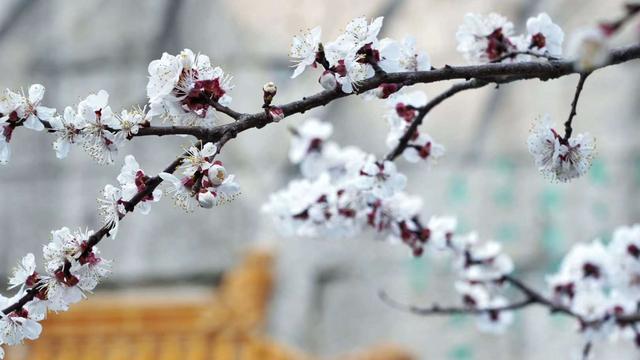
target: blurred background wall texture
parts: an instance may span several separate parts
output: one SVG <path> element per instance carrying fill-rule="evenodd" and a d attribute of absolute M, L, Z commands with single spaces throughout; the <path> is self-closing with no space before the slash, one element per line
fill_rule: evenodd
<path fill-rule="evenodd" d="M 404 247 L 387 244 L 370 234 L 347 240 L 282 238 L 259 209 L 270 193 L 284 186 L 298 171 L 287 162 L 288 126 L 313 115 L 334 124 L 334 139 L 343 144 L 355 144 L 374 154 L 384 154 L 386 129 L 381 102 L 350 98 L 262 129 L 248 131 L 226 146 L 222 159 L 241 184 L 244 194 L 231 204 L 187 215 L 167 201 L 157 204 L 149 216 L 136 215 L 123 223 L 117 241 L 106 240 L 100 247 L 107 258 L 114 259 L 114 273 L 104 288 L 212 284 L 219 274 L 237 263 L 247 246 L 257 243 L 275 247 L 277 269 L 274 294 L 268 316 L 267 335 L 283 343 L 322 356 L 330 356 L 378 342 L 395 342 L 425 359 L 532 359 L 565 358 L 582 346 L 572 320 L 547 316 L 543 309 L 532 308 L 518 314 L 511 330 L 504 336 L 487 336 L 476 331 L 473 319 L 464 317 L 423 318 L 389 309 L 377 298 L 377 291 L 384 288 L 395 298 L 416 304 L 455 303 L 448 263 L 432 257 L 412 259 Z M 47 88 L 45 104 L 61 109 L 100 89 L 108 90 L 113 111 L 144 102 L 148 63 L 165 52 L 175 53 L 186 47 L 211 56 L 212 62 L 234 76 L 233 109 L 250 113 L 260 109 L 262 84 L 273 80 L 279 87 L 276 103 L 287 102 L 321 90 L 313 70 L 292 81 L 287 56 L 291 39 L 299 30 L 321 25 L 324 39 L 333 39 L 354 16 L 385 16 L 382 36 L 401 38 L 407 34 L 415 35 L 419 47 L 429 53 L 433 66 L 464 63 L 456 51 L 455 32 L 466 12 L 499 12 L 512 20 L 520 32 L 527 18 L 545 10 L 569 34 L 577 27 L 620 15 L 622 0 L 398 0 L 256 1 L 252 0 L 44 1 L 9 0 L 0 2 L 0 87 L 23 88 L 38 82 Z M 597 138 L 598 154 L 588 175 L 569 184 L 552 184 L 538 174 L 525 146 L 528 131 L 536 117 L 548 112 L 559 123 L 567 117 L 577 75 L 546 82 L 536 80 L 464 92 L 434 110 L 423 126 L 449 150 L 433 170 L 398 162 L 409 177 L 409 191 L 424 197 L 424 214 L 458 215 L 463 228 L 502 242 L 524 278 L 543 289 L 545 272 L 551 272 L 572 243 L 599 237 L 606 241 L 614 227 L 639 220 L 640 210 L 639 86 L 640 67 L 634 62 L 596 72 L 586 84 L 574 126 L 578 132 L 589 131 Z M 26 252 L 38 252 L 51 230 L 63 227 L 99 227 L 95 199 L 105 184 L 114 182 L 125 154 L 132 153 L 147 172 L 156 174 L 188 144 L 187 138 L 138 138 L 125 146 L 114 166 L 99 167 L 77 148 L 64 162 L 57 159 L 50 145 L 54 138 L 43 133 L 17 131 L 12 141 L 13 156 L 9 165 L 0 169 L 0 273 L 7 273 Z M 637 355 L 631 344 L 595 347 L 600 358 L 619 359 Z M 418 87 L 433 97 L 449 85 L 445 83 Z M 615 40 L 620 45 L 637 40 L 629 29 Z"/>

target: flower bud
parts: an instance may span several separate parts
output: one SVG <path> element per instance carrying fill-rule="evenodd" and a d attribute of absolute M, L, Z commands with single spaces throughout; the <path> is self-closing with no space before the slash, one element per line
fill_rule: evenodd
<path fill-rule="evenodd" d="M 374 90 L 374 94 L 379 98 L 382 99 L 386 99 L 392 94 L 396 92 L 400 89 L 400 85 L 393 83 L 384 83 Z"/>
<path fill-rule="evenodd" d="M 208 176 L 210 183 L 214 186 L 220 186 L 226 177 L 226 170 L 223 166 L 217 165 L 213 165 L 208 171 Z"/>
<path fill-rule="evenodd" d="M 263 85 L 263 95 L 264 105 L 268 107 L 271 103 L 277 92 L 277 86 L 272 82 L 267 82 L 267 83 Z"/>
<path fill-rule="evenodd" d="M 197 196 L 197 201 L 198 199 L 199 205 L 203 208 L 211 208 L 216 202 L 216 198 L 210 191 L 206 191 L 204 192 L 199 192 Z"/>
<path fill-rule="evenodd" d="M 319 82 L 322 87 L 327 90 L 333 90 L 337 87 L 337 82 L 335 76 L 332 71 L 326 70 L 325 70 L 319 79 Z"/>

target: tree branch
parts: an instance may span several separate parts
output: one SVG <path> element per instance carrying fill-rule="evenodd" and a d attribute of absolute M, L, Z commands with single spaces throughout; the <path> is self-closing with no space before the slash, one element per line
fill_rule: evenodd
<path fill-rule="evenodd" d="M 549 80 L 576 73 L 572 61 L 559 60 L 544 62 L 492 63 L 478 65 L 460 66 L 452 66 L 446 65 L 442 68 L 425 71 L 389 73 L 380 73 L 368 79 L 359 82 L 357 91 L 353 93 L 344 93 L 338 88 L 331 90 L 326 90 L 283 105 L 277 106 L 282 109 L 285 117 L 297 114 L 303 114 L 307 111 L 325 105 L 337 99 L 353 95 L 357 95 L 376 88 L 384 83 L 394 83 L 400 86 L 406 86 L 422 83 L 430 83 L 456 79 L 475 80 L 477 86 L 482 81 L 500 83 L 531 79 Z M 272 118 L 263 111 L 251 114 L 241 113 L 211 100 L 210 105 L 219 112 L 223 113 L 237 121 L 233 123 L 225 124 L 210 128 L 198 126 L 157 126 L 141 127 L 134 137 L 143 136 L 190 135 L 202 140 L 217 142 L 226 133 L 233 132 L 238 133 L 253 128 L 260 128 L 273 122 Z M 622 63 L 640 58 L 640 44 L 611 50 L 609 58 L 609 62 L 600 68 Z M 51 128 L 47 123 L 43 122 L 47 128 Z"/>
<path fill-rule="evenodd" d="M 160 184 L 163 181 L 158 175 L 149 179 L 145 184 L 145 189 L 136 193 L 127 203 L 125 207 L 127 212 L 132 212 L 137 204 L 139 204 L 144 198 L 152 193 Z M 85 256 L 89 254 L 96 245 L 103 239 L 108 236 L 109 232 L 112 228 L 112 225 L 105 225 L 87 239 L 87 246 L 80 256 Z M 38 286 L 36 286 L 27 290 L 23 296 L 15 303 L 1 311 L 6 315 L 7 315 L 14 311 L 19 310 L 29 302 L 35 298 L 38 292 Z M 173 173 L 182 162 L 184 157 L 188 154 L 185 153 L 179 157 L 163 170 L 162 172 Z M 124 214 L 120 220 L 122 220 L 126 214 Z"/>
<path fill-rule="evenodd" d="M 571 61 L 550 61 L 548 62 L 532 62 L 489 64 L 453 67 L 449 66 L 428 71 L 389 73 L 374 76 L 359 83 L 357 93 L 346 94 L 338 89 L 326 90 L 290 103 L 278 106 L 283 110 L 285 117 L 297 114 L 302 114 L 317 107 L 323 106 L 337 99 L 374 89 L 384 83 L 395 83 L 402 86 L 413 85 L 419 83 L 429 83 L 449 80 L 460 79 L 502 83 L 528 79 L 539 79 L 544 81 L 557 78 L 571 74 L 577 73 Z M 215 127 L 208 130 L 208 140 L 217 141 L 224 133 L 233 129 L 238 134 L 243 131 L 253 128 L 261 128 L 274 121 L 264 111 L 252 114 L 243 114 L 236 122 Z M 640 58 L 640 43 L 632 46 L 619 48 L 610 52 L 610 62 L 602 67 L 614 65 Z"/>
<path fill-rule="evenodd" d="M 475 315 L 493 311 L 504 311 L 521 309 L 533 305 L 540 305 L 546 307 L 553 313 L 561 313 L 577 319 L 583 326 L 599 326 L 602 322 L 601 320 L 589 322 L 568 308 L 555 303 L 524 283 L 520 280 L 507 274 L 502 279 L 512 285 L 526 297 L 522 300 L 498 307 L 488 308 L 460 307 L 443 307 L 437 304 L 427 307 L 420 307 L 401 303 L 396 301 L 391 298 L 383 291 L 379 291 L 379 296 L 383 302 L 396 309 L 415 314 L 424 316 L 437 315 L 444 315 L 467 314 Z M 629 320 L 640 320 L 640 313 L 634 318 L 629 317 Z"/>

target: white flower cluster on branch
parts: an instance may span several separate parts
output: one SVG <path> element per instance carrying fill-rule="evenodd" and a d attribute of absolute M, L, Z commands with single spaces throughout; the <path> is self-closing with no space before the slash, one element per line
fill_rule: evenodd
<path fill-rule="evenodd" d="M 51 241 L 43 247 L 44 273 L 36 272 L 37 267 L 34 255 L 30 253 L 25 256 L 14 270 L 13 274 L 9 280 L 10 289 L 18 288 L 18 292 L 10 298 L 6 298 L 0 295 L 0 307 L 4 309 L 11 306 L 24 297 L 27 291 L 34 294 L 33 299 L 20 307 L 8 313 L 0 312 L 0 344 L 13 345 L 19 344 L 25 339 L 33 340 L 39 337 L 43 327 L 38 323 L 45 318 L 48 311 L 67 311 L 69 306 L 81 300 L 97 286 L 100 280 L 110 273 L 111 262 L 100 257 L 100 253 L 97 247 L 88 247 L 89 238 L 94 235 L 93 231 L 72 230 L 64 227 L 51 232 Z"/>
<path fill-rule="evenodd" d="M 547 280 L 553 300 L 557 303 L 567 307 L 580 318 L 580 330 L 593 340 L 627 338 L 640 344 L 640 329 L 625 317 L 637 314 L 640 300 L 640 232 L 640 223 L 629 227 L 625 226 L 615 229 L 611 242 L 606 246 L 599 240 L 575 245 L 564 258 L 557 273 L 547 277 Z"/>
<path fill-rule="evenodd" d="M 470 13 L 465 16 L 463 24 L 459 28 L 456 34 L 458 45 L 457 49 L 463 54 L 466 60 L 472 63 L 481 63 L 507 61 L 529 61 L 537 57 L 559 58 L 562 54 L 562 45 L 564 38 L 564 33 L 560 27 L 552 22 L 551 18 L 546 13 L 542 13 L 537 16 L 528 19 L 526 25 L 527 35 L 513 35 L 513 23 L 509 22 L 505 17 L 495 13 L 484 15 Z"/>
<path fill-rule="evenodd" d="M 425 224 L 420 220 L 421 200 L 404 192 L 407 180 L 406 176 L 398 172 L 393 161 L 381 161 L 355 147 L 342 148 L 335 143 L 327 141 L 332 131 L 331 125 L 315 119 L 309 119 L 293 130 L 292 144 L 289 155 L 292 161 L 299 164 L 304 179 L 292 181 L 286 189 L 273 194 L 263 210 L 273 217 L 283 234 L 326 238 L 352 236 L 368 228 L 378 233 L 392 243 L 403 243 L 409 246 L 414 256 L 420 256 L 426 248 L 439 252 L 445 251 L 453 255 L 455 264 L 460 273 L 460 281 L 455 285 L 468 308 L 482 309 L 505 303 L 506 299 L 499 295 L 503 277 L 512 271 L 513 264 L 510 258 L 501 252 L 501 246 L 495 242 L 480 243 L 476 234 L 456 234 L 456 219 L 449 217 L 433 217 Z M 481 328 L 491 331 L 498 331 L 511 321 L 512 313 L 496 311 L 490 316 L 480 315 Z"/>
<path fill-rule="evenodd" d="M 416 51 L 415 38 L 407 37 L 401 41 L 385 38 L 381 40 L 377 38 L 383 23 L 383 18 L 379 17 L 368 23 L 365 17 L 359 17 L 348 23 L 343 34 L 339 35 L 337 39 L 324 45 L 321 42 L 321 29 L 317 27 L 293 38 L 290 55 L 297 65 L 292 76 L 294 78 L 301 74 L 307 66 L 317 67 L 319 65 L 325 69 L 318 81 L 326 90 L 332 90 L 339 86 L 344 93 L 351 93 L 357 90 L 359 82 L 373 76 L 378 72 L 393 72 L 424 71 L 432 69 L 427 53 Z M 400 88 L 394 84 L 386 84 L 372 93 L 378 97 L 385 98 Z"/>
<path fill-rule="evenodd" d="M 224 74 L 223 70 L 219 67 L 213 67 L 208 56 L 200 54 L 194 54 L 190 49 L 185 49 L 178 55 L 174 56 L 164 52 L 161 59 L 152 61 L 149 65 L 149 81 L 147 87 L 147 93 L 150 103 L 149 116 L 158 116 L 169 119 L 173 124 L 194 126 L 199 125 L 209 127 L 215 125 L 215 112 L 210 110 L 212 100 L 223 106 L 229 105 L 232 99 L 229 93 L 233 87 L 229 76 Z"/>

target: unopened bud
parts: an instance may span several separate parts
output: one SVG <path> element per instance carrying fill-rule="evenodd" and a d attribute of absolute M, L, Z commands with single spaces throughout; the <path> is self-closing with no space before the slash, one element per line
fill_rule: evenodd
<path fill-rule="evenodd" d="M 209 180 L 212 185 L 217 186 L 218 186 L 222 184 L 226 177 L 226 170 L 223 166 L 214 164 L 213 166 L 209 168 L 207 175 Z"/>
<path fill-rule="evenodd" d="M 216 201 L 216 197 L 209 191 L 204 191 L 206 192 L 199 192 L 197 195 L 197 199 L 199 203 L 199 205 L 203 208 L 212 208 Z"/>
<path fill-rule="evenodd" d="M 386 99 L 392 94 L 396 92 L 400 89 L 400 85 L 393 83 L 384 83 L 374 90 L 374 92 L 377 97 L 381 99 Z"/>
<path fill-rule="evenodd" d="M 267 82 L 267 83 L 263 85 L 263 95 L 264 105 L 268 107 L 271 103 L 277 92 L 277 86 L 272 82 Z"/>
<path fill-rule="evenodd" d="M 320 84 L 324 89 L 329 90 L 333 90 L 335 89 L 337 85 L 337 81 L 333 72 L 328 70 L 325 70 L 318 80 Z"/>

